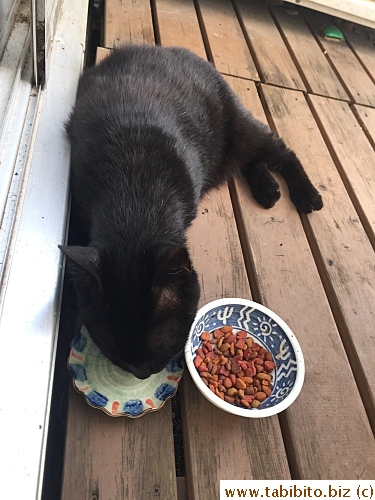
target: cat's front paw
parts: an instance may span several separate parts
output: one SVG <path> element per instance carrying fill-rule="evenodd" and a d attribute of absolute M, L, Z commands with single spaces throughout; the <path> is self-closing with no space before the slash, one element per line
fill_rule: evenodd
<path fill-rule="evenodd" d="M 296 207 L 299 212 L 306 213 L 310 213 L 316 210 L 321 210 L 323 206 L 323 201 L 321 196 L 317 189 L 314 186 L 310 185 L 308 186 L 304 186 L 303 189 L 298 189 L 291 193 L 291 198 Z"/>

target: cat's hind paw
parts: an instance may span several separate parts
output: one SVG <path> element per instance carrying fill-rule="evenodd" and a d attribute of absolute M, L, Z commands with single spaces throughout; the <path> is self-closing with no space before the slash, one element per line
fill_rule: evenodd
<path fill-rule="evenodd" d="M 249 183 L 253 196 L 258 203 L 265 208 L 272 208 L 280 198 L 280 193 L 279 184 L 269 171 L 266 165 L 259 165 L 251 171 L 246 172 Z"/>
<path fill-rule="evenodd" d="M 281 194 L 277 184 L 273 186 L 263 186 L 263 189 L 258 191 L 253 189 L 253 195 L 257 202 L 263 207 L 267 209 L 273 207 L 280 198 Z"/>

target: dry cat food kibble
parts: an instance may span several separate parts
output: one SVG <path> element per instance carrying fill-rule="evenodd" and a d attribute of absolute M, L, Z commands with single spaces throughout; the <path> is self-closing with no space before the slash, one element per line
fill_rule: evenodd
<path fill-rule="evenodd" d="M 206 331 L 201 334 L 202 345 L 197 349 L 194 364 L 206 386 L 217 396 L 228 403 L 247 408 L 258 408 L 271 394 L 273 387 L 272 382 L 273 378 L 271 373 L 277 365 L 273 362 L 272 354 L 256 342 L 243 331 L 235 332 L 231 326 L 225 326 L 210 333 Z"/>

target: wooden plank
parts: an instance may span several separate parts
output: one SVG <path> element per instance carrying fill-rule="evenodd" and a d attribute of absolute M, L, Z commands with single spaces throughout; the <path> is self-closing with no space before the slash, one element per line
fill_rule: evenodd
<path fill-rule="evenodd" d="M 93 498 L 107 500 L 152 498 L 156 497 L 171 500 L 177 499 L 177 492 L 173 446 L 173 434 L 170 402 L 166 403 L 165 407 L 154 413 L 150 413 L 137 419 L 122 417 L 109 417 L 99 410 L 90 407 L 72 387 L 69 396 L 69 409 L 67 423 L 67 435 L 62 492 L 61 500 Z"/>
<path fill-rule="evenodd" d="M 360 127 L 349 106 L 345 103 L 328 99 L 311 96 L 311 101 L 329 143 L 339 161 L 341 174 L 352 198 L 370 239 L 375 247 L 375 185 L 374 168 L 375 156 L 374 151 Z"/>
<path fill-rule="evenodd" d="M 154 36 L 152 18 L 150 4 L 150 0 L 105 0 L 104 43 L 105 47 L 112 48 L 125 43 L 140 44 L 154 44 Z"/>
<path fill-rule="evenodd" d="M 293 62 L 287 49 L 265 3 L 261 0 L 235 0 L 235 4 L 240 18 L 246 31 L 259 65 L 262 81 L 294 89 L 306 90 L 305 86 L 297 69 Z"/>
<path fill-rule="evenodd" d="M 206 59 L 206 53 L 201 33 L 195 8 L 193 0 L 176 0 L 172 2 L 169 0 L 156 0 L 156 8 L 160 37 L 160 44 L 163 46 L 180 46 L 194 51 L 199 56 Z"/>
<path fill-rule="evenodd" d="M 375 85 L 361 65 L 355 55 L 345 41 L 337 41 L 324 38 L 321 31 L 326 23 L 326 17 L 306 11 L 305 18 L 323 49 L 327 57 L 331 62 L 340 76 L 347 92 L 354 103 L 375 107 Z"/>
<path fill-rule="evenodd" d="M 187 488 L 189 500 L 214 499 L 219 498 L 219 481 L 224 478 L 239 479 L 290 478 L 289 471 L 280 429 L 277 417 L 256 420 L 243 418 L 223 412 L 207 401 L 194 386 L 190 376 L 184 376 L 182 399 L 182 410 Z M 213 191 L 202 201 L 198 215 L 189 233 L 189 239 L 193 263 L 199 275 L 201 286 L 201 305 L 217 298 L 226 297 L 251 297 L 227 185 L 220 189 Z M 251 81 L 247 85 L 254 85 Z"/>
<path fill-rule="evenodd" d="M 213 61 L 217 70 L 225 74 L 247 78 L 259 81 L 259 77 L 256 68 L 230 0 L 199 0 L 200 9 L 212 56 Z"/>
<path fill-rule="evenodd" d="M 260 289 L 267 304 L 287 320 L 299 339 L 306 361 L 306 376 L 304 389 L 296 402 L 285 413 L 285 420 L 291 445 L 288 449 L 294 477 L 307 479 L 372 478 L 375 473 L 375 445 L 369 423 L 333 318 L 310 250 L 297 214 L 285 198 L 268 213 L 247 209 L 242 195 L 241 208 L 249 235 L 248 240 L 251 247 Z M 369 385 L 374 380 L 373 363 L 373 325 L 374 281 L 368 281 L 368 272 L 372 277 L 375 270 L 374 255 L 306 102 L 302 94 L 274 87 L 261 86 L 278 133 L 299 156 L 314 184 L 322 186 L 325 205 L 321 211 L 302 218 L 310 236 L 316 259 L 335 311 L 341 306 L 343 317 L 339 322 L 342 337 L 346 346 L 354 345 L 350 353 L 355 371 L 358 367 L 355 357 L 359 358 Z M 372 389 L 367 387 L 367 397 Z"/>
<path fill-rule="evenodd" d="M 198 216 L 189 232 L 189 238 L 193 263 L 198 274 L 202 289 L 200 301 L 201 306 L 209 301 L 224 297 L 250 297 L 250 291 L 232 208 L 227 186 L 225 185 L 220 190 L 213 192 L 202 201 L 198 212 Z"/>
<path fill-rule="evenodd" d="M 304 77 L 304 81 L 307 88 L 310 93 L 331 97 L 343 100 L 349 100 L 348 96 L 318 44 L 301 15 L 294 16 L 287 14 L 283 8 L 279 7 L 273 7 L 273 13 L 293 53 L 299 67 Z"/>
<path fill-rule="evenodd" d="M 375 109 L 361 106 L 355 104 L 354 109 L 364 129 L 366 134 L 375 149 Z"/>
<path fill-rule="evenodd" d="M 111 49 L 101 47 L 97 47 L 96 60 L 96 64 L 98 64 L 100 62 L 111 53 Z"/>
<path fill-rule="evenodd" d="M 367 29 L 363 27 L 357 26 L 351 30 L 343 28 L 343 31 L 346 39 L 374 81 L 375 81 L 375 50 L 374 43 L 371 41 L 370 36 L 373 35 L 373 30 Z"/>

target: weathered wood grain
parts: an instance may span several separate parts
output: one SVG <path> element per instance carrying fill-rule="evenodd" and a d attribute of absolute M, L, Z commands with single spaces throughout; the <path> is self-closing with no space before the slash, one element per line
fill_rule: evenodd
<path fill-rule="evenodd" d="M 259 80 L 259 76 L 256 69 L 255 65 L 245 40 L 239 23 L 230 0 L 199 0 L 199 5 L 213 60 L 216 69 L 222 73 L 255 80 Z"/>
<path fill-rule="evenodd" d="M 306 377 L 304 387 L 297 401 L 283 413 L 282 420 L 288 430 L 288 455 L 292 468 L 293 477 L 307 479 L 371 478 L 375 472 L 375 451 L 371 429 L 348 362 L 314 259 L 298 215 L 289 199 L 283 196 L 274 208 L 266 212 L 259 209 L 247 209 L 248 196 L 243 187 L 237 185 L 241 213 L 261 292 L 264 302 L 288 322 L 300 341 L 306 364 Z M 318 130 L 317 126 L 301 93 L 274 87 L 262 86 L 266 101 L 277 130 L 287 143 L 296 150 L 315 184 L 324 183 L 325 208 L 304 218 L 305 223 L 311 227 L 320 252 L 316 257 L 328 266 L 332 254 L 335 267 L 337 259 L 345 259 L 343 241 L 356 246 L 355 240 L 361 237 L 365 239 L 364 231 L 349 219 L 356 216 L 342 186 Z M 352 270 L 340 268 L 343 282 L 341 288 L 335 283 L 337 294 L 352 287 L 349 276 Z M 371 299 L 371 295 L 366 297 L 369 287 L 362 291 L 354 285 L 348 295 L 359 294 L 358 302 Z M 365 316 L 358 320 L 357 328 L 367 328 L 372 313 L 366 312 Z M 364 257 L 363 248 L 360 244 L 359 257 Z M 351 276 L 353 280 L 359 267 L 356 266 Z M 348 393 L 353 394 L 353 399 L 348 401 Z"/>
<path fill-rule="evenodd" d="M 169 0 L 156 0 L 156 8 L 160 37 L 160 44 L 163 46 L 180 46 L 194 51 L 199 56 L 206 59 L 206 53 L 203 41 L 193 0 L 176 0 L 172 2 Z"/>
<path fill-rule="evenodd" d="M 227 186 L 225 184 L 220 190 L 214 191 L 205 197 L 199 208 L 197 217 L 189 231 L 189 244 L 194 266 L 198 274 L 201 285 L 201 305 L 215 299 L 226 297 L 250 297 L 250 291 L 234 217 Z"/>
<path fill-rule="evenodd" d="M 358 26 L 354 29 L 350 30 L 344 28 L 343 31 L 346 39 L 374 81 L 375 81 L 375 49 L 374 44 L 371 40 L 370 35 L 373 34 L 373 30 L 372 30 Z"/>
<path fill-rule="evenodd" d="M 71 388 L 69 396 L 69 408 L 67 424 L 67 435 L 64 464 L 64 474 L 61 500 L 94 498 L 102 500 L 136 499 L 157 497 L 172 500 L 177 499 L 172 424 L 170 402 L 166 403 L 165 407 L 157 412 L 148 414 L 138 419 L 132 419 L 124 417 L 109 417 L 99 410 L 92 408 L 86 403 L 81 395 Z"/>
<path fill-rule="evenodd" d="M 375 109 L 357 105 L 355 105 L 354 108 L 355 112 L 356 112 L 360 122 L 362 125 L 368 138 L 375 150 Z"/>
<path fill-rule="evenodd" d="M 242 479 L 289 478 L 289 473 L 287 461 L 277 416 L 261 420 L 247 419 L 228 414 L 216 408 L 203 397 L 194 385 L 187 373 L 183 384 L 182 405 L 186 475 L 189 500 L 213 500 L 219 498 L 219 480 L 227 478 Z M 199 275 L 201 286 L 201 305 L 217 298 L 226 297 L 239 297 L 250 298 L 250 291 L 227 186 L 223 186 L 220 190 L 211 192 L 201 203 L 199 213 L 189 233 L 189 244 L 194 265 Z"/>
<path fill-rule="evenodd" d="M 293 62 L 287 49 L 265 3 L 261 0 L 253 0 L 250 2 L 246 0 L 233 0 L 254 51 L 256 59 L 259 65 L 262 81 L 295 89 L 306 90 L 305 86 L 297 69 Z"/>
<path fill-rule="evenodd" d="M 303 75 L 305 84 L 310 93 L 331 97 L 344 100 L 349 100 L 349 98 L 321 49 L 301 15 L 295 16 L 289 15 L 280 7 L 274 7 L 272 11 L 293 53 L 299 67 Z"/>
<path fill-rule="evenodd" d="M 125 43 L 140 44 L 154 44 L 154 34 L 150 4 L 150 0 L 106 0 L 104 4 L 105 11 L 104 32 L 104 47 L 113 48 Z"/>
<path fill-rule="evenodd" d="M 96 64 L 98 64 L 100 62 L 111 53 L 111 49 L 100 47 L 97 48 L 96 59 Z"/>
<path fill-rule="evenodd" d="M 355 103 L 371 106 L 375 107 L 375 85 L 362 66 L 355 55 L 347 44 L 345 40 L 337 41 L 325 38 L 322 34 L 322 30 L 327 22 L 327 17 L 309 13 L 304 16 L 321 45 L 326 55 L 329 59 L 339 75 L 351 99 Z"/>
<path fill-rule="evenodd" d="M 315 96 L 311 96 L 311 101 L 325 134 L 326 138 L 339 162 L 341 174 L 352 198 L 370 239 L 375 247 L 375 179 L 374 175 L 375 153 L 349 106 L 345 103 Z"/>

